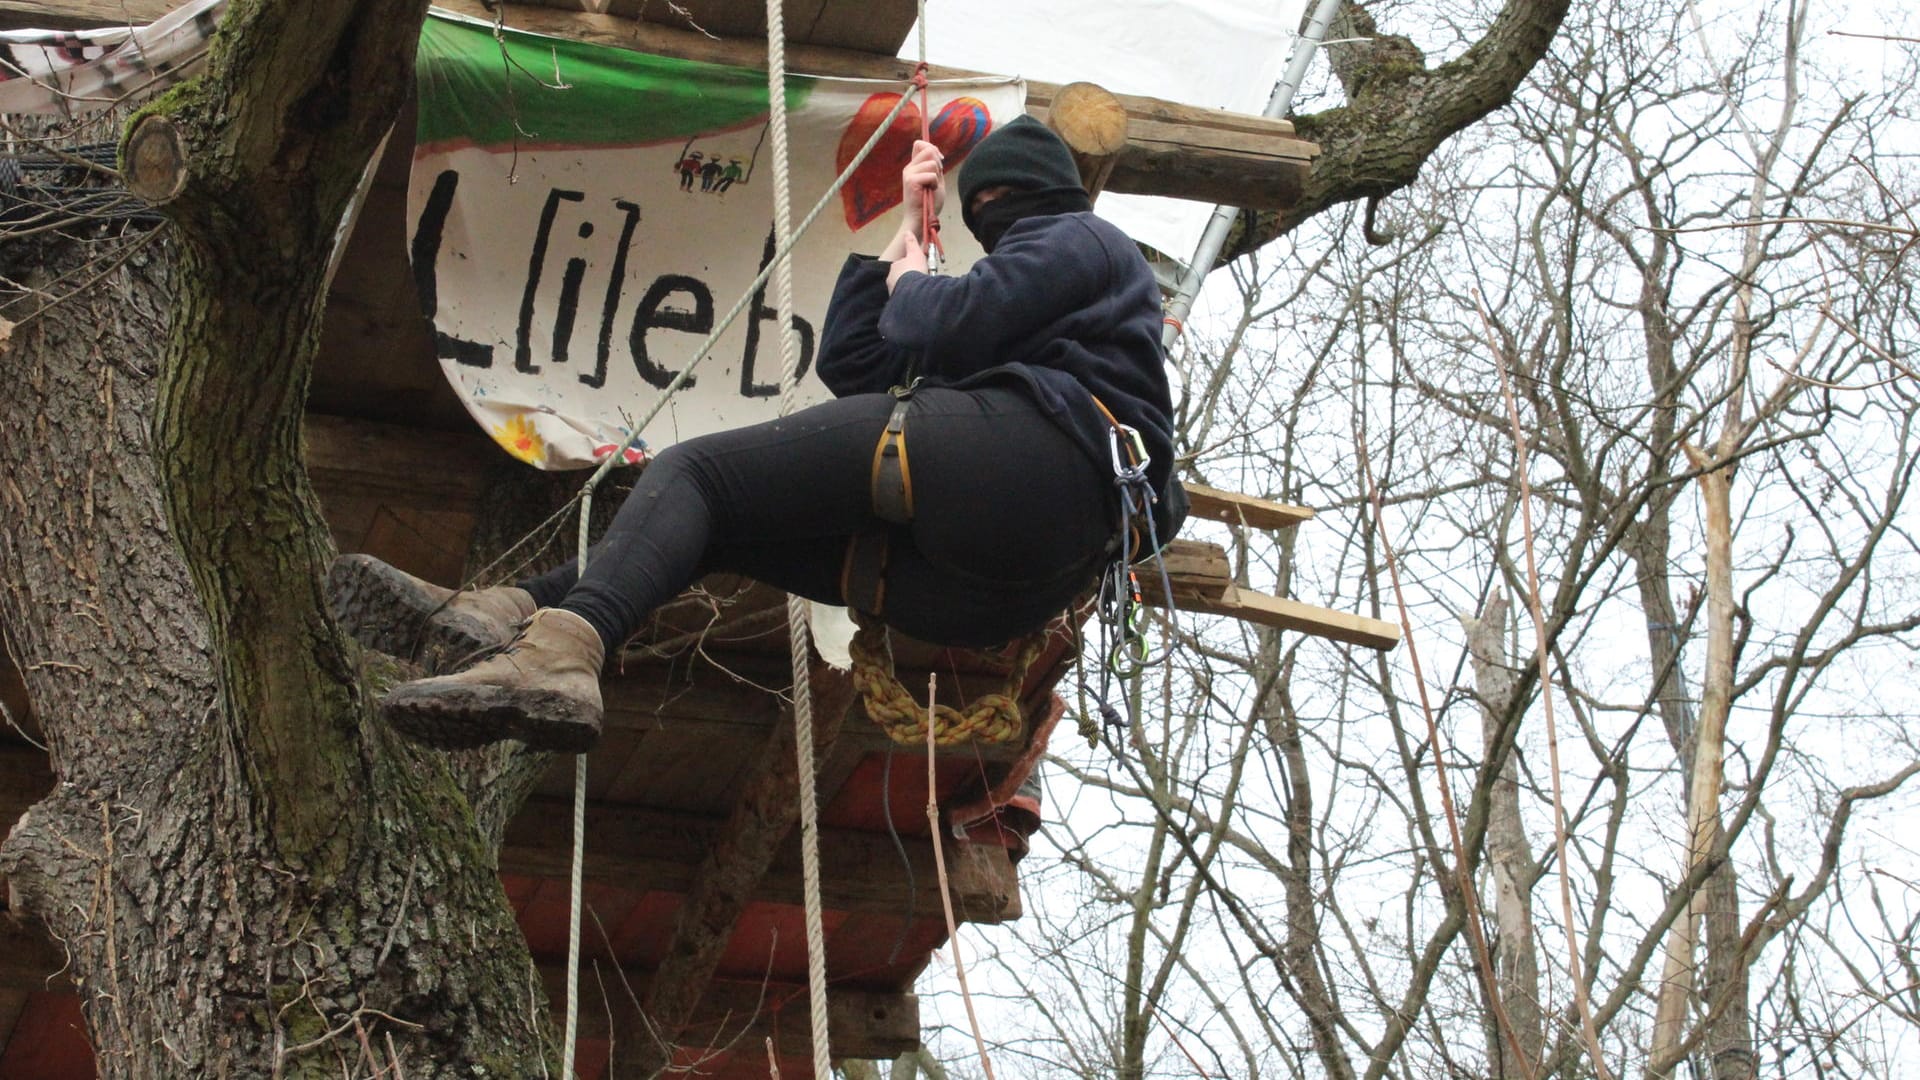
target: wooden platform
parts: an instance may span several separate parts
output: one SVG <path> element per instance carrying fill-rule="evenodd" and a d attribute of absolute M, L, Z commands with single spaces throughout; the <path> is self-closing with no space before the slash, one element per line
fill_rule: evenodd
<path fill-rule="evenodd" d="M 594 1077 L 633 1063 L 645 1031 L 635 1004 L 667 951 L 676 913 L 762 753 L 788 719 L 770 688 L 788 683 L 785 633 L 732 631 L 782 603 L 778 595 L 738 579 L 712 579 L 705 588 L 728 601 L 717 620 L 705 602 L 670 607 L 641 641 L 679 641 L 669 655 L 630 664 L 606 679 L 607 733 L 588 761 L 589 809 L 581 1076 Z M 890 1057 L 919 1045 L 920 1019 L 912 983 L 946 936 L 925 809 L 927 789 L 924 753 L 894 747 L 854 704 L 821 768 L 823 883 L 836 1056 Z M 518 469 L 483 436 L 443 435 L 316 415 L 311 422 L 310 466 L 342 550 L 370 551 L 410 571 L 452 582 L 463 570 L 486 478 L 497 465 Z M 805 957 L 797 841 L 788 837 L 739 916 L 677 1060 L 701 1060 L 704 1076 L 766 1076 L 763 1036 L 773 1036 L 789 1075 L 807 1071 Z M 0 919 L 0 1080 L 91 1077 L 76 998 L 60 976 L 60 952 L 28 928 Z M 501 855 L 502 884 L 557 1001 L 566 941 L 572 759 L 562 758 L 509 828 Z M 973 843 L 944 838 L 953 903 L 961 921 L 991 923 L 1019 916 L 1018 884 L 1010 855 L 990 831 Z M 1018 746 L 943 749 L 936 767 L 942 805 L 974 800 L 1006 776 Z M 990 657 L 901 642 L 897 654 L 908 686 L 935 669 L 957 695 L 973 696 L 1000 682 Z M 19 738 L 0 738 L 0 821 L 11 822 L 54 783 L 44 755 Z M 1036 663 L 1023 699 L 1031 716 L 1045 718 L 1066 649 L 1063 639 Z M 0 669 L 0 690 L 14 715 L 33 725 L 18 672 Z M 437 498 L 424 499 L 412 478 L 428 455 L 438 462 Z M 737 1073 L 719 1046 L 746 1047 Z M 696 650 L 689 633 L 704 629 L 709 640 Z M 887 832 L 890 814 L 905 859 Z"/>

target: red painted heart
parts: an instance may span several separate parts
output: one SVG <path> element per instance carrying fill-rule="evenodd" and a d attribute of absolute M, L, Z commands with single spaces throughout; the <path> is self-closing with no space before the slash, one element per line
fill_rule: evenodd
<path fill-rule="evenodd" d="M 921 114 L 917 103 L 910 102 L 898 113 L 876 147 L 841 189 L 843 207 L 849 228 L 856 231 L 902 202 L 900 174 L 910 161 L 913 143 L 919 136 Z M 942 107 L 930 126 L 931 141 L 942 150 L 949 173 L 957 168 L 963 158 L 991 129 L 994 123 L 984 103 L 974 97 L 959 97 Z M 843 171 L 899 100 L 897 93 L 878 93 L 867 98 L 843 132 L 836 155 L 836 171 Z"/>

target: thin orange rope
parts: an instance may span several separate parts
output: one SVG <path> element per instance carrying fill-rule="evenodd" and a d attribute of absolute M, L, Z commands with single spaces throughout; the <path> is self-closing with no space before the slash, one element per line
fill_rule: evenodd
<path fill-rule="evenodd" d="M 1528 580 L 1528 598 L 1536 635 L 1536 650 L 1542 702 L 1547 728 L 1559 887 L 1569 952 L 1569 969 L 1582 1035 L 1599 1080 L 1613 1080 L 1604 1059 L 1588 995 L 1575 929 L 1567 852 L 1567 829 L 1553 700 L 1546 625 L 1542 609 L 1531 508 L 1532 492 L 1528 477 L 1529 453 L 1504 355 L 1500 351 L 1478 289 L 1474 290 L 1475 305 L 1497 368 L 1515 442 Z"/>
<path fill-rule="evenodd" d="M 1484 933 L 1477 889 L 1468 873 L 1468 858 L 1444 760 L 1444 747 L 1430 701 L 1393 548 L 1385 526 L 1381 494 L 1373 479 L 1364 438 L 1356 441 L 1361 477 L 1373 507 L 1377 535 L 1385 558 L 1434 759 L 1437 784 L 1455 858 L 1455 868 L 1466 914 L 1464 920 L 1480 973 L 1483 989 L 1499 1028 L 1515 1058 L 1528 1077 L 1536 1076 L 1536 1067 L 1521 1046 L 1503 1000 Z"/>

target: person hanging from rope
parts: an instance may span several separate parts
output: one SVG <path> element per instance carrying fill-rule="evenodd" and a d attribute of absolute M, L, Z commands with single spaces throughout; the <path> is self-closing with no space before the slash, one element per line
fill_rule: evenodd
<path fill-rule="evenodd" d="M 380 703 L 388 723 L 415 740 L 447 750 L 518 738 L 534 748 L 578 752 L 598 741 L 602 711 L 598 681 L 606 653 L 624 642 L 654 611 L 706 573 L 735 572 L 817 601 L 850 606 L 917 638 L 946 646 L 989 647 L 1038 630 L 1087 590 L 1124 544 L 1116 476 L 1122 444 L 1143 461 L 1154 499 L 1152 531 L 1163 544 L 1185 518 L 1186 496 L 1171 479 L 1173 435 L 1157 283 L 1136 246 L 1115 227 L 1094 215 L 1067 146 L 1043 124 L 1023 116 L 993 131 L 971 151 L 958 177 L 963 219 L 988 254 L 960 277 L 927 273 L 926 219 L 936 218 L 947 194 L 941 151 L 919 141 L 902 175 L 903 224 L 879 257 L 851 255 L 841 271 L 821 332 L 816 370 L 837 399 L 765 423 L 686 440 L 655 455 L 578 576 L 572 564 L 516 585 L 455 594 L 364 556 L 342 556 L 331 575 L 334 606 L 348 625 L 402 627 L 460 646 L 506 645 L 468 670 L 397 685 Z"/>

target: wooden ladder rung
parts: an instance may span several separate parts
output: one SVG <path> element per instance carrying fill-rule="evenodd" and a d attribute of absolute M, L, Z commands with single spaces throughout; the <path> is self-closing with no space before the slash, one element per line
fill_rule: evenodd
<path fill-rule="evenodd" d="M 1190 501 L 1190 516 L 1269 530 L 1290 528 L 1313 518 L 1316 512 L 1309 508 L 1277 503 L 1200 484 L 1182 482 Z"/>
<path fill-rule="evenodd" d="M 1397 647 L 1401 629 L 1395 624 L 1255 592 L 1235 585 L 1224 549 L 1217 544 L 1177 539 L 1163 552 L 1173 602 L 1169 605 L 1157 570 L 1150 565 L 1140 567 L 1139 578 L 1143 598 L 1150 604 L 1201 613 L 1224 615 L 1260 625 L 1284 629 L 1383 651 Z"/>

